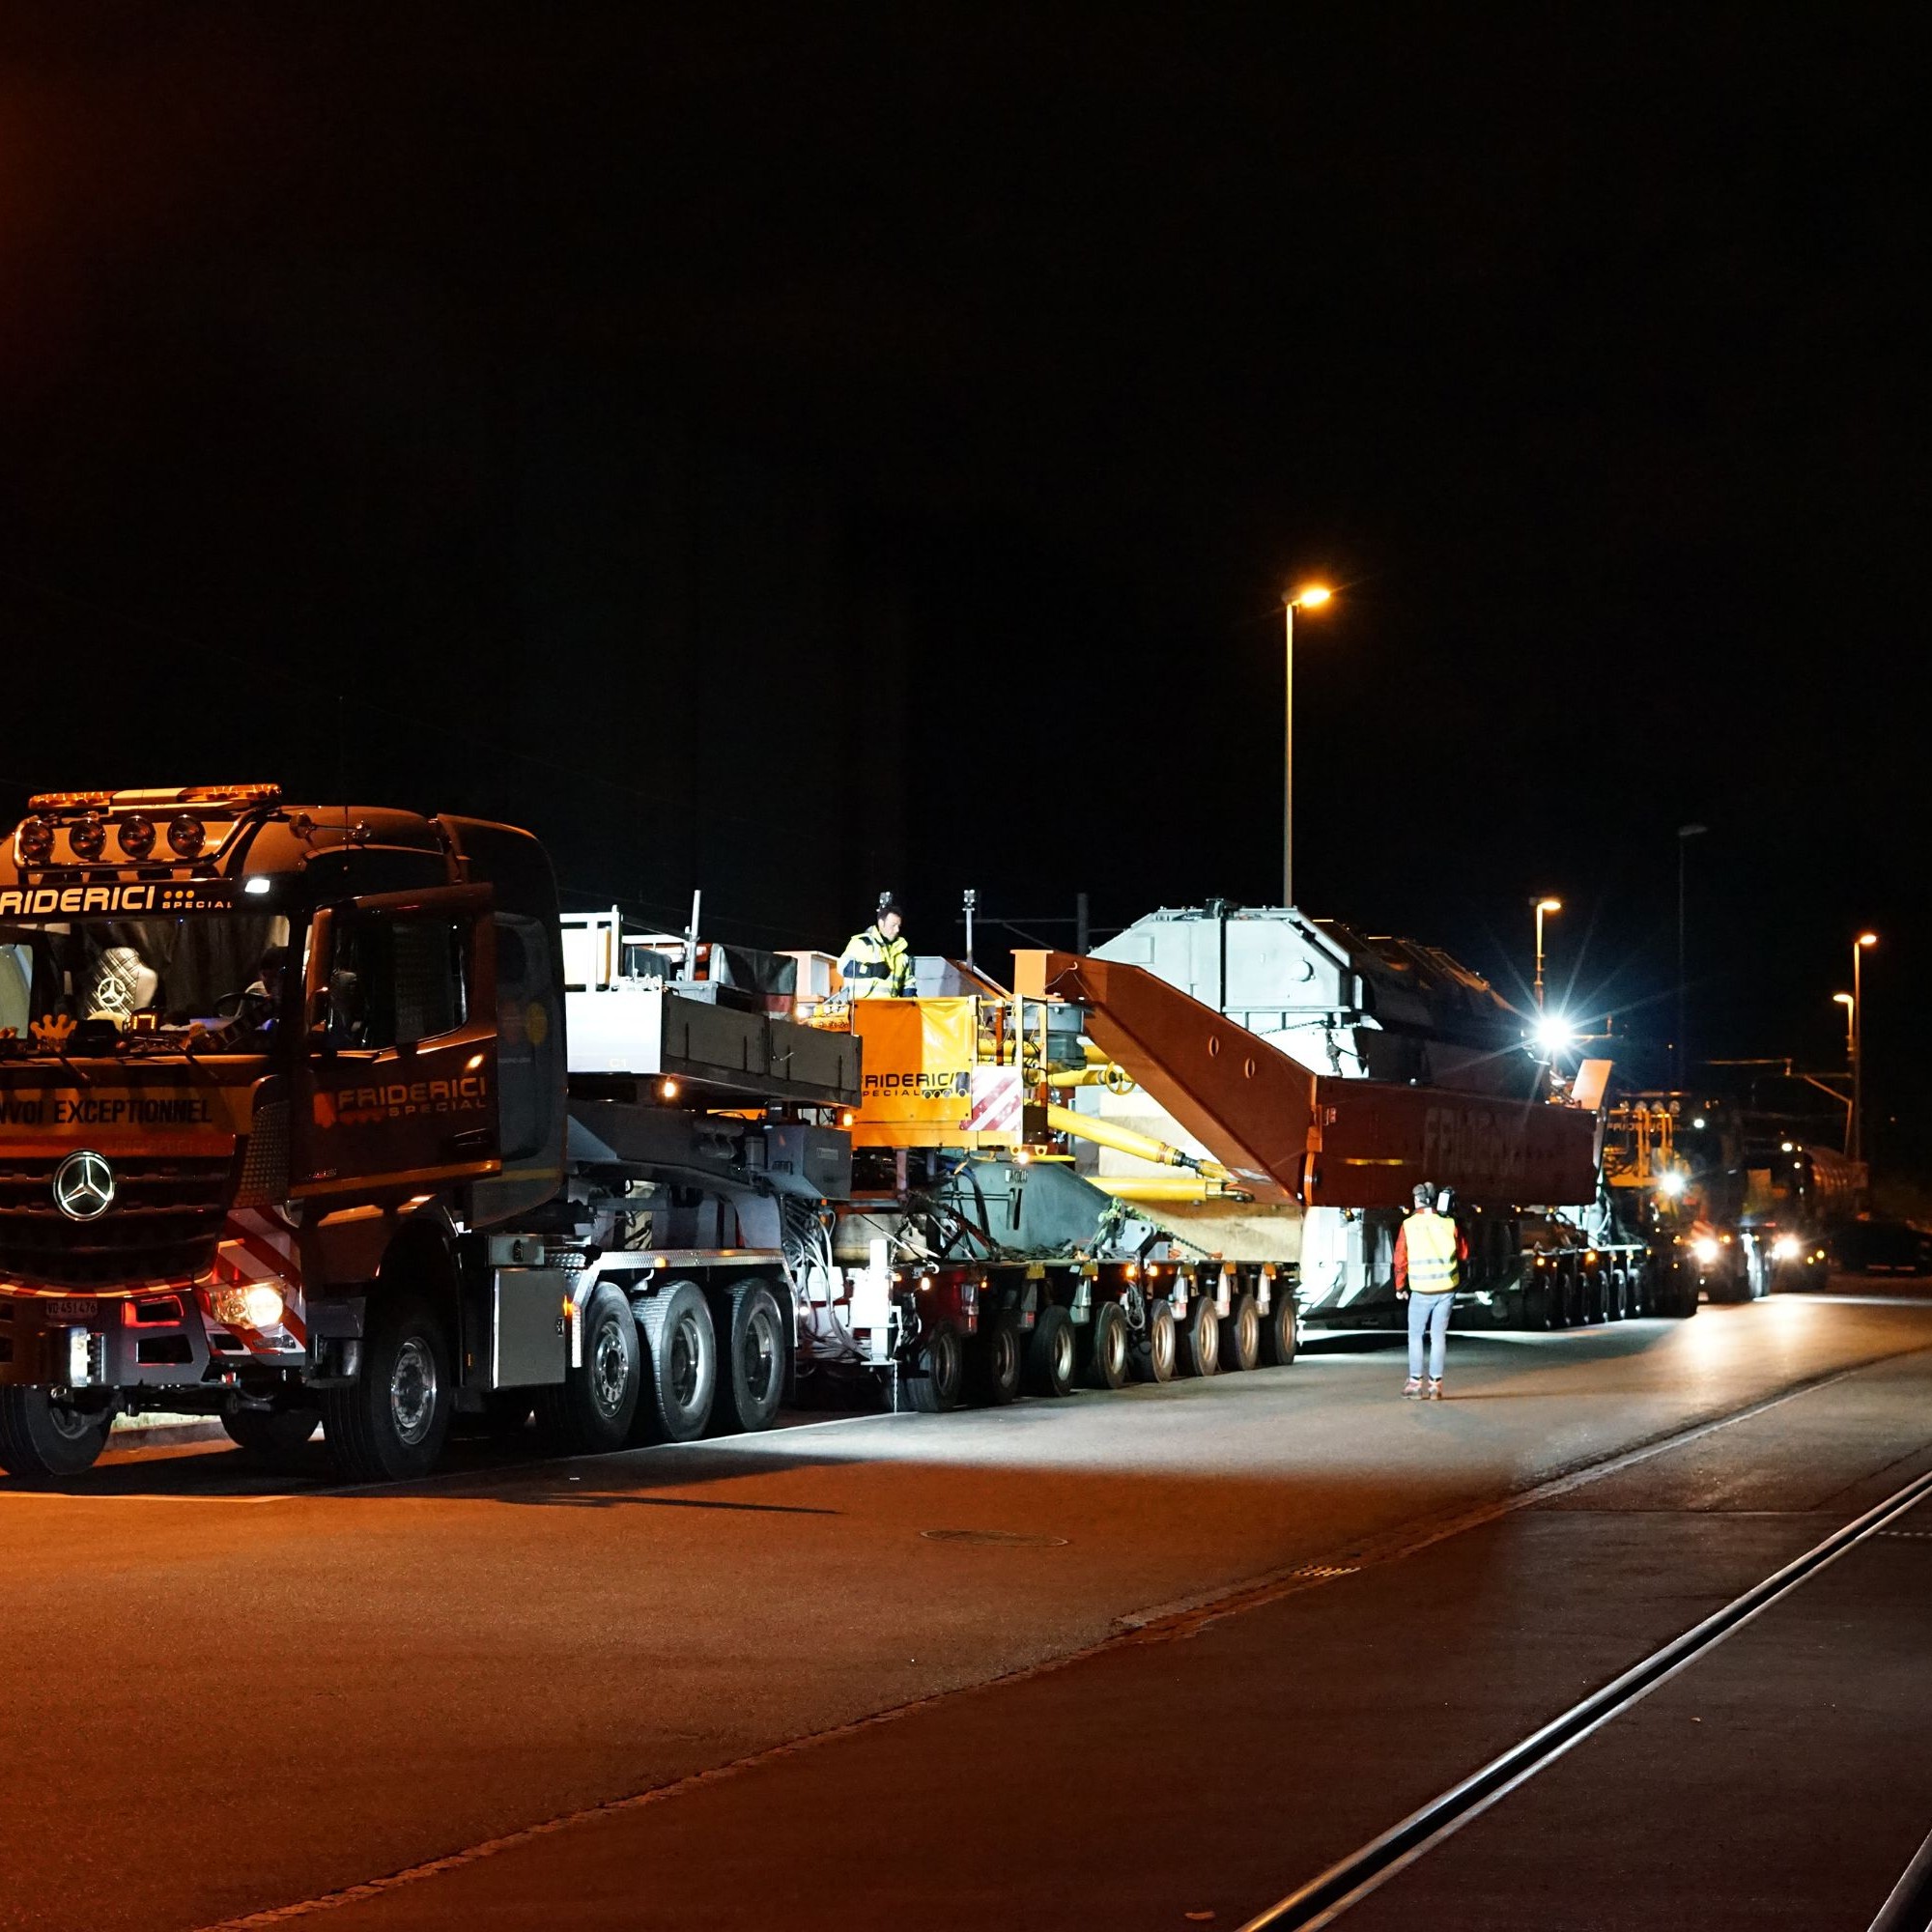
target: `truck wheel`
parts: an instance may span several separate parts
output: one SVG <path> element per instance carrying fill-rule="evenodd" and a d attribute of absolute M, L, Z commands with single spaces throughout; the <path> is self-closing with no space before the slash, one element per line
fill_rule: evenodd
<path fill-rule="evenodd" d="M 1271 1366 L 1283 1367 L 1291 1365 L 1295 1358 L 1298 1347 L 1297 1305 L 1293 1291 L 1278 1283 L 1268 1315 L 1262 1319 L 1262 1340 L 1264 1360 Z"/>
<path fill-rule="evenodd" d="M 1178 1323 L 1181 1373 L 1203 1378 L 1212 1377 L 1220 1371 L 1220 1321 L 1212 1299 L 1201 1295 L 1191 1302 L 1185 1319 Z"/>
<path fill-rule="evenodd" d="M 637 1408 L 637 1424 L 645 1440 L 687 1443 L 702 1435 L 711 1414 L 718 1379 L 718 1347 L 706 1297 L 695 1284 L 684 1282 L 673 1285 L 644 1303 L 639 1317 L 645 1344 L 644 1394 Z"/>
<path fill-rule="evenodd" d="M 26 1479 L 68 1478 L 90 1470 L 103 1449 L 112 1419 L 111 1413 L 95 1415 L 53 1401 L 48 1389 L 34 1387 L 0 1387 L 0 1469 Z"/>
<path fill-rule="evenodd" d="M 718 1387 L 717 1425 L 722 1433 L 755 1433 L 769 1428 L 776 1418 L 783 1397 L 790 1339 L 776 1296 L 764 1282 L 742 1282 L 719 1297 L 714 1313 L 721 1333 L 725 1337 Z"/>
<path fill-rule="evenodd" d="M 263 1466 L 275 1471 L 284 1471 L 303 1464 L 303 1453 L 321 1421 L 320 1409 L 306 1407 L 268 1410 L 242 1410 L 221 1416 L 222 1426 L 232 1441 Z"/>
<path fill-rule="evenodd" d="M 1229 1316 L 1220 1321 L 1219 1351 L 1222 1363 L 1231 1371 L 1253 1370 L 1261 1364 L 1263 1350 L 1263 1324 L 1257 1297 L 1250 1292 L 1235 1295 Z"/>
<path fill-rule="evenodd" d="M 637 1321 L 627 1297 L 614 1287 L 602 1285 L 592 1292 L 580 1316 L 582 1366 L 567 1370 L 563 1382 L 537 1390 L 535 1404 L 539 1427 L 550 1446 L 564 1454 L 605 1454 L 624 1447 L 630 1438 L 641 1396 L 642 1355 Z"/>
<path fill-rule="evenodd" d="M 1110 1390 L 1122 1388 L 1130 1378 L 1130 1333 L 1125 1315 L 1118 1301 L 1100 1301 L 1094 1306 L 1091 1333 L 1086 1347 L 1083 1378 L 1089 1386 Z"/>
<path fill-rule="evenodd" d="M 1179 1327 L 1171 1306 L 1164 1298 L 1147 1302 L 1145 1329 L 1131 1350 L 1132 1371 L 1136 1380 L 1165 1384 L 1175 1379 L 1179 1370 Z"/>
<path fill-rule="evenodd" d="M 994 1313 L 967 1353 L 967 1384 L 970 1400 L 981 1406 L 1007 1406 L 1015 1400 L 1020 1390 L 1025 1353 L 1017 1320 L 1010 1312 Z"/>
<path fill-rule="evenodd" d="M 939 1321 L 925 1331 L 913 1365 L 903 1374 L 900 1384 L 907 1407 L 918 1412 L 942 1413 L 957 1408 L 962 1399 L 964 1380 L 964 1342 L 955 1324 L 949 1321 Z"/>
<path fill-rule="evenodd" d="M 412 1480 L 427 1475 L 437 1463 L 449 1433 L 454 1406 L 452 1356 L 445 1324 L 427 1300 L 413 1293 L 399 1293 L 375 1298 L 363 1345 L 359 1377 L 346 1387 L 321 1390 L 325 1434 L 337 1467 L 347 1480 L 357 1483 Z"/>
<path fill-rule="evenodd" d="M 1076 1366 L 1076 1337 L 1067 1309 L 1051 1303 L 1040 1311 L 1026 1351 L 1024 1384 L 1031 1393 L 1055 1397 L 1069 1394 L 1074 1384 Z"/>

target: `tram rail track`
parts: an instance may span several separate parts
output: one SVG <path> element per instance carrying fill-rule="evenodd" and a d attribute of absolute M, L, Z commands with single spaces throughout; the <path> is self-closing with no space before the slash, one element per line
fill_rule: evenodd
<path fill-rule="evenodd" d="M 1239 1932 L 1312 1932 L 1332 1923 L 1573 1749 L 1861 1545 L 1879 1536 L 1932 1494 L 1932 1470 L 1915 1478 L 1628 1669 L 1244 1923 Z M 1932 1896 L 1932 1838 L 1928 1838 L 1897 1885 L 1871 1932 L 1925 1932 Z"/>

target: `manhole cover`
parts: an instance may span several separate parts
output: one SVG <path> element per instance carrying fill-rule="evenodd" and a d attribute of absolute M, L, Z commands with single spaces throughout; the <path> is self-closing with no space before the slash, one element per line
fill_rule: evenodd
<path fill-rule="evenodd" d="M 984 1529 L 932 1528 L 920 1532 L 923 1539 L 934 1541 L 1001 1546 L 1065 1546 L 1068 1540 L 1060 1536 Z"/>

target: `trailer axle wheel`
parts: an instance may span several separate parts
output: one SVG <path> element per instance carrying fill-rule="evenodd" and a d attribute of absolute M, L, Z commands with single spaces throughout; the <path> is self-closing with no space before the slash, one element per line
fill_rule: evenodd
<path fill-rule="evenodd" d="M 1232 1302 L 1230 1314 L 1220 1321 L 1219 1352 L 1222 1365 L 1230 1371 L 1257 1369 L 1263 1357 L 1263 1322 L 1257 1298 L 1251 1292 L 1237 1293 Z"/>
<path fill-rule="evenodd" d="M 1293 1290 L 1277 1282 L 1269 1312 L 1263 1321 L 1262 1333 L 1264 1358 L 1269 1365 L 1283 1367 L 1291 1365 L 1295 1358 L 1298 1347 L 1297 1302 Z"/>
<path fill-rule="evenodd" d="M 906 1406 L 915 1411 L 943 1414 L 957 1407 L 962 1398 L 964 1378 L 963 1338 L 951 1320 L 933 1322 L 924 1332 L 914 1363 L 901 1378 L 900 1385 Z"/>
<path fill-rule="evenodd" d="M 1130 1361 L 1130 1332 L 1124 1312 L 1117 1301 L 1099 1301 L 1094 1308 L 1094 1319 L 1086 1351 L 1083 1378 L 1089 1386 L 1113 1391 L 1124 1386 L 1132 1372 Z"/>
<path fill-rule="evenodd" d="M 739 1284 L 716 1297 L 714 1311 L 718 1331 L 725 1338 L 718 1388 L 718 1423 L 723 1432 L 753 1433 L 768 1428 L 775 1420 L 783 1396 L 787 1339 L 777 1297 L 765 1283 L 753 1281 Z"/>
<path fill-rule="evenodd" d="M 967 1389 L 972 1401 L 984 1406 L 1007 1406 L 1018 1397 L 1026 1356 L 1017 1321 L 1009 1311 L 1002 1311 L 988 1318 L 967 1354 Z"/>
<path fill-rule="evenodd" d="M 1051 1303 L 1040 1311 L 1026 1350 L 1025 1385 L 1031 1393 L 1046 1396 L 1063 1396 L 1071 1392 L 1076 1373 L 1076 1336 L 1066 1308 Z"/>
<path fill-rule="evenodd" d="M 1185 1320 L 1178 1324 L 1180 1365 L 1183 1373 L 1204 1378 L 1217 1375 L 1221 1368 L 1221 1323 L 1212 1298 L 1199 1296 L 1190 1303 Z"/>
<path fill-rule="evenodd" d="M 1171 1305 L 1166 1300 L 1157 1299 L 1147 1302 L 1145 1326 L 1132 1350 L 1132 1368 L 1136 1380 L 1164 1384 L 1173 1380 L 1179 1372 L 1179 1330 Z"/>

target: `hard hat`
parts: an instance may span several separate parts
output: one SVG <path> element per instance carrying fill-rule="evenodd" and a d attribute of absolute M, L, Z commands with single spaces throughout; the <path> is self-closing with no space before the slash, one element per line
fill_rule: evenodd
<path fill-rule="evenodd" d="M 896 913 L 903 917 L 905 909 L 892 891 L 888 890 L 880 894 L 877 904 L 876 916 L 881 918 L 889 914 Z"/>
<path fill-rule="evenodd" d="M 1417 1182 L 1412 1191 L 1412 1196 L 1415 1207 L 1419 1209 L 1427 1209 L 1434 1207 L 1435 1199 L 1435 1190 L 1433 1183 L 1426 1181 Z"/>

